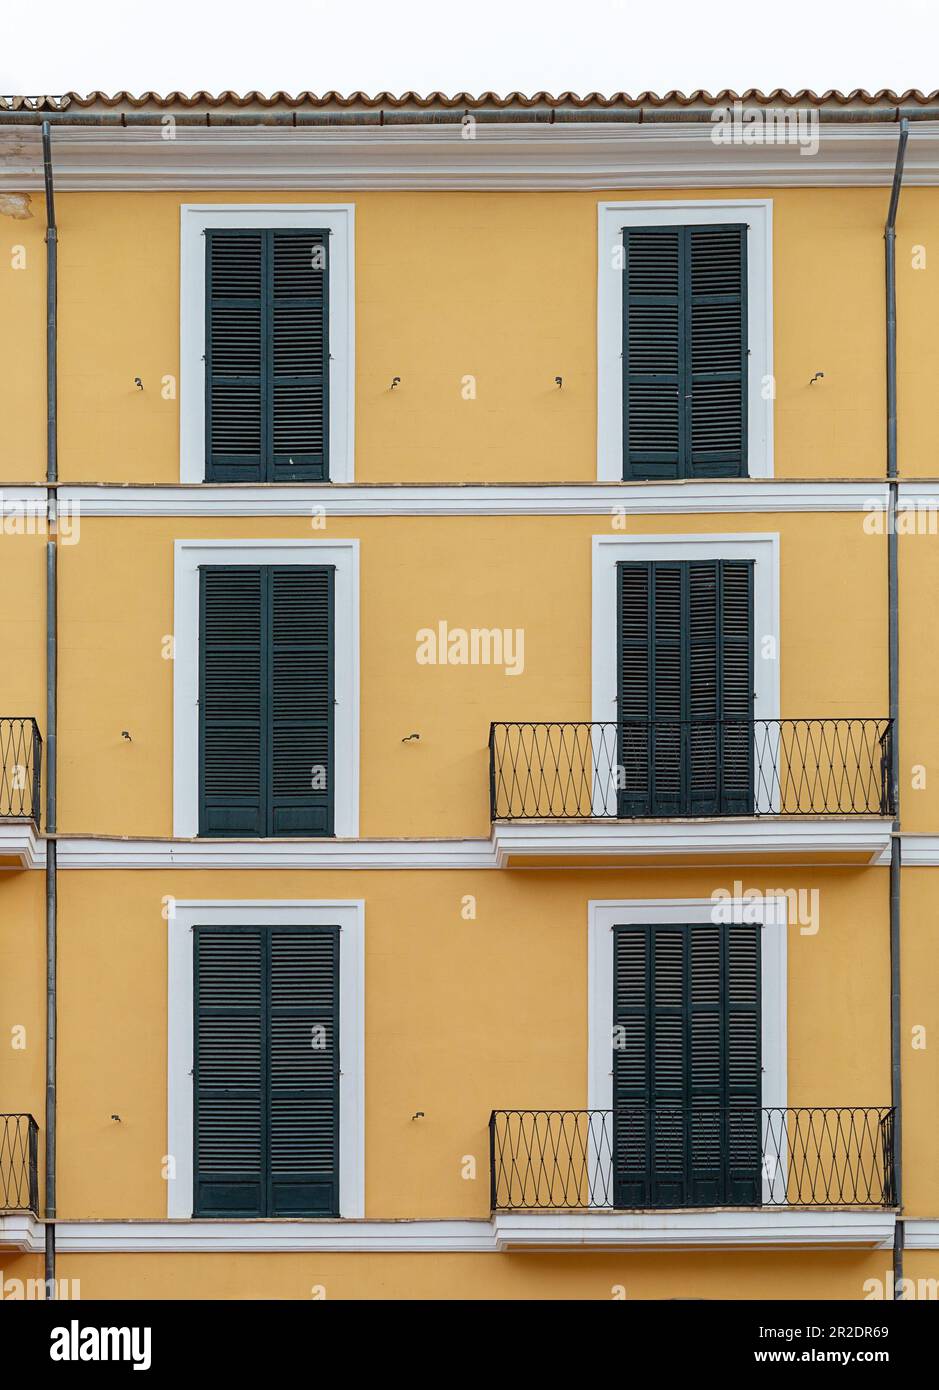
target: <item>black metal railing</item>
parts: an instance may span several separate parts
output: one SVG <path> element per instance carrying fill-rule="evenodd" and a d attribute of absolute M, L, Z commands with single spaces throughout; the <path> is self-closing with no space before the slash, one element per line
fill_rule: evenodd
<path fill-rule="evenodd" d="M 36 720 L 29 717 L 0 717 L 0 819 L 32 819 L 38 826 L 40 819 L 41 763 L 42 741 Z"/>
<path fill-rule="evenodd" d="M 493 723 L 489 728 L 491 820 L 801 815 L 808 816 L 893 815 L 891 719 L 842 717 L 759 720 Z"/>
<path fill-rule="evenodd" d="M 31 1114 L 0 1114 L 0 1211 L 25 1210 L 38 1214 L 38 1126 Z"/>
<path fill-rule="evenodd" d="M 654 1209 L 704 1207 L 891 1207 L 895 1202 L 893 1172 L 893 1110 L 886 1107 L 695 1107 L 626 1105 L 615 1110 L 495 1110 L 490 1117 L 491 1208 L 495 1211 Z"/>

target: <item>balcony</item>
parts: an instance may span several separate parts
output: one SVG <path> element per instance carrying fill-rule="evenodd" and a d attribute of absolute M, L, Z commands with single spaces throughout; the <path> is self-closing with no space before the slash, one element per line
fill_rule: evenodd
<path fill-rule="evenodd" d="M 677 1245 L 878 1244 L 890 1238 L 891 1220 L 885 1215 L 894 1204 L 893 1159 L 893 1111 L 888 1107 L 688 1107 L 628 1105 L 614 1110 L 494 1110 L 489 1123 L 491 1207 L 499 1243 L 506 1248 L 572 1244 L 604 1246 L 631 1243 L 659 1248 Z"/>
<path fill-rule="evenodd" d="M 38 1125 L 30 1114 L 0 1114 L 0 1214 L 22 1211 L 38 1215 Z"/>
<path fill-rule="evenodd" d="M 530 865 L 553 858 L 556 862 L 617 859 L 636 864 L 671 856 L 692 864 L 759 854 L 762 859 L 815 858 L 827 863 L 879 862 L 889 850 L 889 822 L 892 815 L 892 722 L 887 718 L 845 717 L 759 720 L 711 720 L 493 723 L 490 727 L 490 811 L 499 862 Z"/>
<path fill-rule="evenodd" d="M 40 820 L 42 741 L 36 720 L 30 717 L 0 717 L 0 867 L 34 867 L 39 861 L 37 834 Z"/>

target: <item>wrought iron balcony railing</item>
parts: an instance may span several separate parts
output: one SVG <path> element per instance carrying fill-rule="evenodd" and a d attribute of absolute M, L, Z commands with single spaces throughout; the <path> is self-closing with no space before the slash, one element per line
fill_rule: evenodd
<path fill-rule="evenodd" d="M 0 819 L 32 819 L 38 826 L 40 818 L 40 785 L 42 741 L 35 719 L 28 717 L 0 717 Z"/>
<path fill-rule="evenodd" d="M 490 728 L 490 799 L 492 820 L 628 819 L 709 816 L 892 816 L 892 721 L 884 718 L 814 718 L 810 719 L 493 723 Z"/>
<path fill-rule="evenodd" d="M 38 1215 L 38 1125 L 30 1114 L 0 1114 L 0 1211 L 26 1210 Z"/>
<path fill-rule="evenodd" d="M 718 1207 L 888 1207 L 894 1204 L 893 1159 L 893 1109 L 882 1107 L 786 1107 L 629 1105 L 613 1110 L 495 1110 L 490 1117 L 491 1208 L 495 1211 L 566 1211 Z"/>

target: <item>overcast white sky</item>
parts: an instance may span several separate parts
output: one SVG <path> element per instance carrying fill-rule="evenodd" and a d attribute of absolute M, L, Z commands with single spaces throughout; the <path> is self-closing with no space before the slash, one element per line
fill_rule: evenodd
<path fill-rule="evenodd" d="M 69 90 L 210 90 L 415 91 L 629 91 L 733 87 L 892 88 L 939 87 L 939 3 L 935 0 L 814 0 L 806 5 L 732 0 L 453 0 L 197 0 L 37 0 L 31 4 L 6 0 L 0 11 L 0 92 L 53 94 Z"/>

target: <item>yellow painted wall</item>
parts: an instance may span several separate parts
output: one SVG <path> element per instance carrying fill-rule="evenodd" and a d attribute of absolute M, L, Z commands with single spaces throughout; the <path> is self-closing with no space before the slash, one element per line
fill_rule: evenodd
<path fill-rule="evenodd" d="M 173 632 L 173 538 L 361 538 L 361 833 L 367 837 L 488 835 L 488 739 L 490 720 L 590 719 L 591 536 L 618 534 L 596 517 L 335 519 L 315 534 L 302 519 L 82 519 L 80 543 L 62 548 L 60 558 L 60 747 L 59 824 L 63 833 L 172 834 L 172 662 L 163 658 L 164 638 Z M 781 708 L 787 716 L 887 715 L 884 539 L 865 534 L 859 514 L 761 517 L 719 516 L 669 518 L 669 533 L 778 531 L 781 536 Z M 419 666 L 416 633 L 443 620 L 452 626 L 525 629 L 525 670 L 517 677 L 492 666 Z M 628 520 L 627 534 L 660 534 L 661 517 Z M 420 742 L 401 743 L 412 731 L 421 733 Z"/>
<path fill-rule="evenodd" d="M 492 1107 L 586 1104 L 586 905 L 589 898 L 696 897 L 734 886 L 820 888 L 823 925 L 815 937 L 789 930 L 789 1082 L 791 1103 L 882 1105 L 890 1100 L 887 872 L 794 867 L 762 869 L 327 873 L 70 871 L 60 874 L 60 1214 L 71 1218 L 162 1217 L 166 1111 L 166 895 L 211 899 L 366 897 L 367 1215 L 483 1218 L 488 1204 L 485 1122 Z M 361 833 L 367 837 L 484 836 L 489 832 L 486 740 L 491 719 L 589 719 L 591 536 L 616 533 L 598 517 L 332 518 L 316 533 L 300 518 L 82 519 L 79 543 L 60 546 L 60 829 L 69 834 L 171 835 L 173 665 L 161 653 L 173 626 L 173 539 L 358 537 L 361 542 Z M 210 194 L 203 200 L 356 202 L 356 480 L 369 482 L 592 481 L 596 476 L 596 202 L 593 193 L 353 193 L 342 195 Z M 179 205 L 198 193 L 60 194 L 60 471 L 65 481 L 178 482 L 178 402 L 161 398 L 160 379 L 179 373 Z M 629 1297 L 861 1297 L 865 1279 L 883 1276 L 888 1252 L 812 1255 L 472 1256 L 62 1256 L 59 1270 L 92 1295 L 306 1297 L 317 1282 L 333 1297 L 600 1297 L 624 1282 Z M 773 197 L 777 477 L 883 477 L 883 189 L 774 190 Z M 630 516 L 626 534 L 776 532 L 781 536 L 782 715 L 886 715 L 886 541 L 865 531 L 861 515 Z M 10 344 L 0 381 L 0 485 L 41 480 L 45 467 L 43 203 L 34 196 L 32 220 L 0 223 L 0 317 Z M 904 873 L 903 1034 L 906 1214 L 939 1218 L 936 1103 L 936 869 Z M 44 1000 L 43 875 L 0 873 L 0 1108 L 42 1114 Z M 939 537 L 902 539 L 903 829 L 936 834 L 939 821 L 936 648 L 922 619 L 939 587 Z M 908 476 L 937 476 L 937 287 L 911 260 L 939 223 L 936 192 L 912 187 L 904 191 L 898 237 L 901 470 Z M 0 533 L 0 714 L 36 714 L 45 733 L 44 537 Z M 419 667 L 414 634 L 443 620 L 452 626 L 524 628 L 525 674 L 512 679 L 493 667 Z M 908 1274 L 935 1278 L 938 1256 L 908 1253 Z M 26 269 L 12 270 L 5 243 L 26 247 Z M 477 922 L 459 917 L 464 894 L 478 896 Z M 26 1051 L 8 1047 L 11 1027 L 27 1025 Z M 459 1176 L 465 1154 L 478 1157 L 476 1182 Z M 477 400 L 461 398 L 464 375 L 477 377 Z M 927 1049 L 912 1048 L 913 1027 L 926 1027 Z M 912 789 L 914 765 L 926 767 L 926 789 Z M 0 1258 L 7 1275 L 36 1261 Z"/>
<path fill-rule="evenodd" d="M 396 1254 L 59 1255 L 58 1277 L 78 1281 L 81 1299 L 309 1299 L 462 1300 L 523 1299 L 541 1300 L 760 1299 L 862 1300 L 871 1297 L 876 1281 L 889 1284 L 890 1251 L 860 1251 L 725 1253 Z M 0 1256 L 4 1278 L 24 1280 L 42 1278 L 40 1263 L 34 1256 Z M 939 1278 L 939 1256 L 925 1255 L 916 1260 L 917 1278 Z"/>
<path fill-rule="evenodd" d="M 366 1216 L 373 1217 L 484 1217 L 488 1211 L 487 1121 L 492 1108 L 583 1108 L 587 1102 L 587 903 L 594 898 L 708 897 L 715 888 L 732 889 L 740 871 L 467 871 L 373 872 L 79 871 L 60 873 L 59 960 L 59 1215 L 68 1219 L 165 1216 L 167 964 L 163 899 L 366 898 Z M 791 1105 L 881 1105 L 889 1103 L 887 874 L 878 870 L 753 870 L 743 874 L 745 888 L 819 888 L 819 931 L 805 936 L 795 924 L 789 931 L 789 1095 Z M 31 920 L 20 920 L 20 936 L 33 976 L 42 971 L 41 906 L 35 902 Z M 40 1035 L 36 1035 L 29 1084 L 18 1092 L 24 1107 L 41 1114 Z M 477 920 L 462 919 L 462 899 L 477 896 Z M 466 1154 L 477 1158 L 476 1180 L 460 1176 Z M 0 914 L 3 910 L 7 884 L 0 881 Z"/>
<path fill-rule="evenodd" d="M 939 1220 L 939 1044 L 939 991 L 937 987 L 937 963 L 939 959 L 939 870 L 932 868 L 906 868 L 902 875 L 902 915 L 903 929 L 901 994 L 902 998 L 901 1042 L 904 1116 L 903 1181 L 904 1208 L 910 1215 Z"/>
<path fill-rule="evenodd" d="M 161 378 L 179 373 L 179 205 L 184 202 L 354 202 L 356 207 L 356 395 L 357 479 L 364 481 L 589 481 L 596 478 L 596 346 L 597 202 L 604 199 L 733 198 L 732 189 L 705 192 L 350 192 L 341 196 L 271 191 L 226 193 L 59 193 L 56 202 L 59 226 L 61 477 L 69 481 L 178 482 L 178 402 L 161 399 Z M 875 477 L 884 475 L 884 369 L 883 232 L 885 189 L 748 189 L 747 196 L 773 198 L 775 354 L 777 385 L 776 473 L 788 477 Z M 13 271 L 5 249 L 0 260 L 0 317 L 16 346 L 0 381 L 0 481 L 39 479 L 44 475 L 44 205 L 37 194 L 29 221 L 0 220 L 8 242 L 26 247 L 26 269 Z M 904 189 L 898 232 L 901 444 L 903 471 L 933 477 L 939 429 L 933 405 L 938 349 L 933 329 L 939 304 L 934 275 L 912 269 L 912 247 L 928 243 L 939 228 L 939 200 L 931 188 Z M 464 401 L 460 386 L 466 373 L 477 376 L 478 399 Z M 394 394 L 387 389 L 395 374 L 403 381 Z M 808 387 L 817 370 L 825 381 Z"/>

